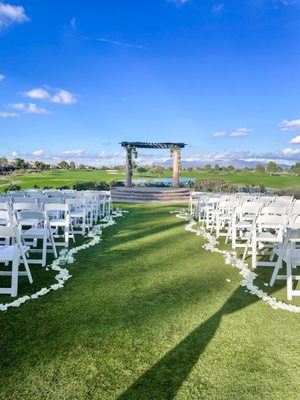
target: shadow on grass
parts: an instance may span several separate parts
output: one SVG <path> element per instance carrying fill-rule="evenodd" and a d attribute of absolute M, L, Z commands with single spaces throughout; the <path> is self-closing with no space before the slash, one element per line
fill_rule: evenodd
<path fill-rule="evenodd" d="M 119 226 L 111 227 L 105 232 L 101 249 L 91 249 L 78 256 L 78 262 L 69 269 L 74 272 L 75 277 L 68 290 L 52 294 L 36 303 L 32 302 L 24 306 L 25 316 L 22 310 L 16 310 L 12 319 L 9 313 L 5 317 L 6 323 L 1 336 L 1 359 L 2 379 L 16 376 L 16 371 L 24 371 L 38 362 L 44 364 L 47 371 L 47 362 L 59 354 L 64 354 L 66 358 L 71 350 L 84 343 L 102 349 L 97 340 L 107 337 L 107 332 L 114 327 L 112 335 L 130 325 L 137 325 L 147 322 L 149 314 L 158 327 L 160 318 L 181 306 L 186 310 L 192 300 L 196 301 L 201 296 L 208 293 L 201 290 L 202 282 L 191 277 L 192 283 L 185 281 L 174 282 L 168 279 L 169 284 L 159 285 L 157 289 L 145 295 L 145 288 L 141 285 L 148 270 L 154 266 L 148 260 L 145 270 L 137 271 L 137 275 L 131 273 L 129 259 L 123 272 L 129 277 L 124 281 L 119 268 L 122 264 L 122 252 L 109 253 L 107 258 L 102 256 L 118 243 L 133 242 L 130 249 L 123 254 L 134 261 L 137 251 L 134 243 L 136 239 L 165 231 L 170 234 L 173 226 L 180 226 L 185 221 L 177 221 L 167 226 L 164 221 L 165 213 L 152 211 L 155 218 L 149 225 L 147 213 L 144 208 L 137 208 L 136 215 L 129 214 L 125 221 L 127 236 L 118 236 Z M 256 297 L 245 294 L 243 289 L 238 288 L 218 311 L 197 327 L 147 371 L 122 394 L 118 399 L 172 399 L 176 394 L 216 333 L 223 316 L 236 312 L 258 301 Z M 99 265 L 107 263 L 117 275 L 109 276 L 111 282 L 119 283 L 107 288 L 108 279 L 100 275 Z M 181 239 L 176 240 L 173 236 L 163 241 L 163 245 L 167 247 L 172 242 L 171 250 L 174 255 L 173 247 L 181 243 Z M 136 221 L 135 227 L 141 228 L 143 223 L 144 229 L 139 232 L 128 233 L 128 227 Z M 120 289 L 127 283 L 128 297 Z M 143 243 L 138 251 L 143 252 L 149 244 Z M 160 270 L 169 269 L 169 265 L 165 266 L 163 261 Z M 97 260 L 98 250 L 102 263 Z M 187 257 L 184 251 L 182 257 Z M 217 278 L 212 278 L 215 284 Z M 176 261 L 182 261 L 177 257 Z"/>
<path fill-rule="evenodd" d="M 204 322 L 197 327 L 187 336 L 165 355 L 153 366 L 140 377 L 124 392 L 118 398 L 118 400 L 145 400 L 149 399 L 162 400 L 173 399 L 184 382 L 216 333 L 224 315 L 225 316 L 237 312 L 246 307 L 255 303 L 259 300 L 257 297 L 249 295 L 245 296 L 244 289 L 239 286 L 221 308 Z"/>

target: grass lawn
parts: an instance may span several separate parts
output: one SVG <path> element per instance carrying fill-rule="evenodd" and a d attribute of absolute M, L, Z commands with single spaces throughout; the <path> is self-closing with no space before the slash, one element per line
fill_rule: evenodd
<path fill-rule="evenodd" d="M 183 172 L 182 177 L 190 178 L 211 179 L 222 179 L 227 182 L 234 184 L 247 185 L 256 185 L 262 184 L 268 188 L 279 188 L 296 187 L 294 186 L 300 187 L 300 176 L 288 175 L 272 175 L 265 173 L 260 174 L 255 172 L 245 173 L 247 172 L 223 173 L 213 174 L 209 173 L 195 172 L 190 173 L 188 172 Z"/>
<path fill-rule="evenodd" d="M 0 192 L 4 190 L 5 186 L 1 187 L 1 184 L 6 183 L 10 180 L 16 181 L 23 189 L 28 188 L 32 188 L 35 184 L 42 188 L 46 186 L 51 186 L 55 188 L 59 186 L 67 185 L 71 186 L 78 181 L 103 181 L 110 182 L 114 180 L 121 180 L 125 178 L 123 173 L 112 174 L 102 170 L 90 171 L 54 170 L 52 171 L 45 171 L 41 173 L 29 174 L 5 177 L 6 181 L 0 181 Z M 300 176 L 286 175 L 275 175 L 252 173 L 248 173 L 242 172 L 238 173 L 218 174 L 212 174 L 200 172 L 188 172 L 184 171 L 181 178 L 219 179 L 222 179 L 230 183 L 245 185 L 256 185 L 263 184 L 265 187 L 281 189 L 291 187 L 300 187 Z M 159 175 L 142 173 L 144 174 L 134 174 L 134 178 L 140 179 L 167 178 L 171 177 L 172 173 L 166 173 Z"/>
<path fill-rule="evenodd" d="M 300 361 L 299 357 L 300 339 L 300 316 L 282 311 L 275 311 L 239 286 L 241 278 L 236 270 L 225 264 L 221 255 L 213 254 L 202 249 L 203 239 L 183 230 L 185 222 L 168 213 L 177 206 L 140 204 L 125 206 L 131 212 L 123 219 L 116 219 L 118 224 L 105 230 L 102 243 L 77 255 L 77 261 L 69 267 L 73 278 L 67 282 L 65 288 L 0 314 L 0 399 L 73 399 L 97 399 L 144 400 L 187 399 L 298 400 L 300 391 Z M 32 274 L 40 287 L 49 283 L 40 267 L 35 266 Z M 274 289 L 274 296 L 285 294 L 282 285 Z M 28 290 L 28 285 L 22 285 L 22 294 Z M 0 296 L 0 303 L 8 297 Z"/>

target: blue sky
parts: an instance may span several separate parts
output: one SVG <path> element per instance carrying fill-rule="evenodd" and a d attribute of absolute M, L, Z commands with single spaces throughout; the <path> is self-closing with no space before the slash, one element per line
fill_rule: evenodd
<path fill-rule="evenodd" d="M 156 141 L 183 141 L 189 145 L 183 152 L 183 160 L 205 162 L 223 161 L 228 164 L 238 160 L 266 161 L 273 159 L 279 162 L 292 163 L 300 159 L 300 0 L 112 0 L 108 1 L 76 0 L 10 0 L 0 3 L 0 153 L 11 159 L 17 155 L 30 159 L 42 159 L 53 163 L 63 159 L 98 165 L 123 163 L 123 153 L 118 143 L 123 140 Z M 169 153 L 162 151 L 140 151 L 139 163 L 168 159 Z"/>

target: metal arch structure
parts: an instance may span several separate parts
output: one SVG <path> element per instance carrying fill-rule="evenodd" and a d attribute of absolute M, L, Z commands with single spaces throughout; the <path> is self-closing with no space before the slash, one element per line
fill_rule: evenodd
<path fill-rule="evenodd" d="M 169 149 L 173 158 L 173 187 L 179 187 L 180 185 L 179 180 L 180 170 L 181 150 L 187 145 L 184 143 L 164 142 L 160 143 L 146 142 L 130 142 L 124 141 L 120 143 L 122 147 L 126 149 L 126 175 L 125 186 L 129 187 L 132 186 L 132 177 L 133 173 L 132 164 L 132 156 L 137 157 L 137 148 L 164 149 Z"/>

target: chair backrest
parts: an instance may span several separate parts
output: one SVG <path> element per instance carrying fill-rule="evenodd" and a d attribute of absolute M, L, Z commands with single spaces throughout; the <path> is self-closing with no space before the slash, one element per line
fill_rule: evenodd
<path fill-rule="evenodd" d="M 255 218 L 256 215 L 258 215 L 261 205 L 259 203 L 255 202 L 245 202 L 240 205 L 236 207 L 235 212 L 235 216 L 240 219 L 251 219 Z"/>
<path fill-rule="evenodd" d="M 263 230 L 268 230 L 274 233 L 275 230 L 278 240 L 282 241 L 283 239 L 283 233 L 285 232 L 287 225 L 288 219 L 288 215 L 286 214 L 279 215 L 271 214 L 267 214 L 263 215 L 259 215 L 256 220 L 256 228 L 257 228 L 262 231 Z"/>
<path fill-rule="evenodd" d="M 272 196 L 264 195 L 259 198 L 259 202 L 265 205 L 266 206 L 271 203 L 275 201 L 276 200 L 276 196 Z"/>
<path fill-rule="evenodd" d="M 40 197 L 41 196 L 43 196 L 43 193 L 42 189 L 28 189 L 26 190 L 25 191 L 26 195 L 28 198 L 32 198 L 36 199 Z"/>
<path fill-rule="evenodd" d="M 0 226 L 0 238 L 3 239 L 9 239 L 16 238 L 17 236 L 17 232 L 15 227 L 13 226 Z"/>
<path fill-rule="evenodd" d="M 9 191 L 8 193 L 9 197 L 13 198 L 22 197 L 26 197 L 26 193 L 23 191 Z"/>
<path fill-rule="evenodd" d="M 46 189 L 42 192 L 47 196 L 52 197 L 61 197 L 62 194 L 63 193 L 57 190 L 51 189 Z"/>
<path fill-rule="evenodd" d="M 300 214 L 292 214 L 291 216 L 290 214 L 289 223 L 289 227 L 293 229 L 299 229 L 300 227 Z"/>
<path fill-rule="evenodd" d="M 22 257 L 26 257 L 25 256 L 22 246 L 22 242 L 20 234 L 16 226 L 12 225 L 13 226 L 0 226 L 0 237 L 1 243 L 7 246 L 8 245 L 14 245 L 20 255 L 22 254 Z"/>
<path fill-rule="evenodd" d="M 61 196 L 55 197 L 57 196 L 50 197 L 44 196 L 44 198 L 40 199 L 39 200 L 39 204 L 45 205 L 46 204 L 63 204 L 63 198 Z"/>
<path fill-rule="evenodd" d="M 69 212 L 69 208 L 70 208 L 68 204 L 54 203 L 47 203 L 45 204 L 44 205 L 44 210 L 48 212 L 51 211 L 56 211 Z"/>
<path fill-rule="evenodd" d="M 7 202 L 0 202 L 0 210 L 10 210 L 11 208 L 9 203 Z"/>
<path fill-rule="evenodd" d="M 221 197 L 209 197 L 207 200 L 206 205 L 207 203 L 207 207 L 208 206 L 216 207 L 219 202 L 221 201 Z"/>
<path fill-rule="evenodd" d="M 263 206 L 260 211 L 260 215 L 269 215 L 271 216 L 282 215 L 286 216 L 287 214 L 287 209 L 286 207 L 282 207 L 282 205 L 277 205 L 273 203 L 272 203 L 268 206 Z"/>
<path fill-rule="evenodd" d="M 12 216 L 10 211 L 8 210 L 0 210 L 0 225 L 3 226 L 7 226 L 12 224 Z"/>
<path fill-rule="evenodd" d="M 38 211 L 39 209 L 39 207 L 37 203 L 31 203 L 33 202 L 27 203 L 23 203 L 23 202 L 21 203 L 13 203 L 13 205 L 12 206 L 14 211 L 29 210 L 34 211 Z"/>
<path fill-rule="evenodd" d="M 17 214 L 17 219 L 20 225 L 26 225 L 26 220 L 28 224 L 29 221 L 30 222 L 29 225 L 33 225 L 36 226 L 41 223 L 45 222 L 47 218 L 46 213 L 42 211 L 30 211 L 24 210 L 26 211 L 19 211 Z"/>
<path fill-rule="evenodd" d="M 28 198 L 28 197 L 21 198 L 17 197 L 12 199 L 13 203 L 30 203 L 34 204 L 34 203 L 36 204 L 37 203 L 36 199 L 32 198 Z"/>
<path fill-rule="evenodd" d="M 44 211 L 46 212 L 47 218 L 51 224 L 55 223 L 55 220 L 64 220 L 66 224 L 70 224 L 70 208 L 69 204 L 53 203 L 54 204 L 49 203 L 51 204 L 44 204 Z"/>
<path fill-rule="evenodd" d="M 294 199 L 293 196 L 278 196 L 274 202 L 273 204 L 286 205 L 287 207 L 291 205 L 292 204 Z"/>
<path fill-rule="evenodd" d="M 285 225 L 285 223 L 287 219 L 287 215 L 284 214 L 280 215 L 264 214 L 266 215 L 259 215 L 257 218 L 256 223 L 260 225 L 263 225 L 280 227 L 280 225 Z"/>
<path fill-rule="evenodd" d="M 65 200 L 65 204 L 67 204 L 71 206 L 71 207 L 74 206 L 80 206 L 85 205 L 86 201 L 85 202 L 85 198 L 81 198 L 83 197 L 79 198 L 75 198 L 67 199 Z"/>

